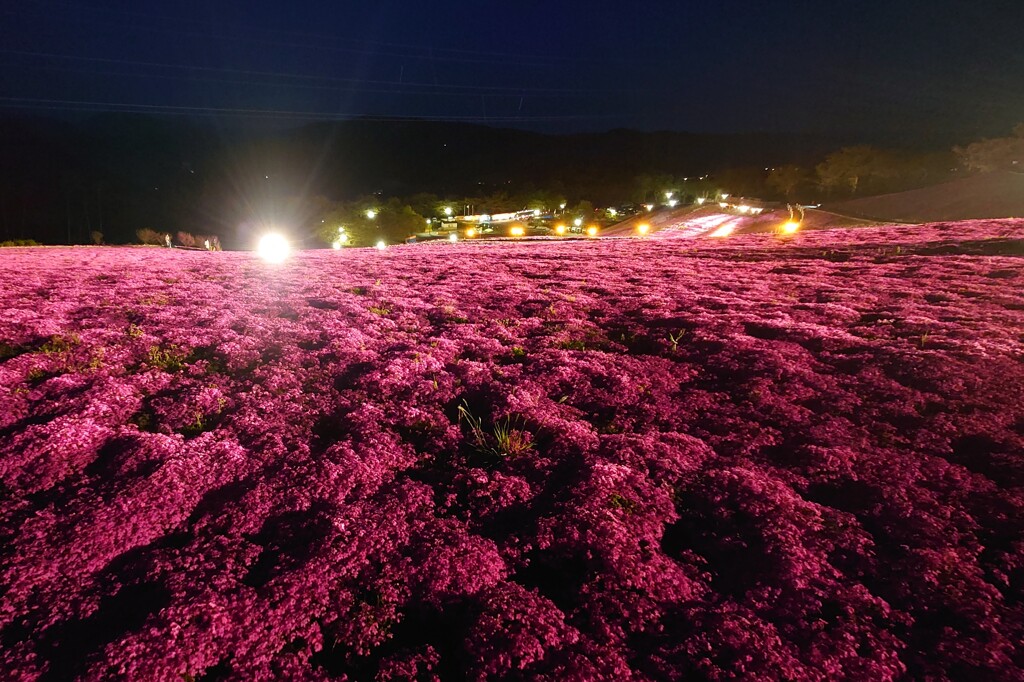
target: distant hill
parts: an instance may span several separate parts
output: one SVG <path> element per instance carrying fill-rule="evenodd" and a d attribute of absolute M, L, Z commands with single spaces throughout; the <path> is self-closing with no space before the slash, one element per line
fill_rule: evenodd
<path fill-rule="evenodd" d="M 1024 173 L 997 172 L 962 178 L 932 186 L 903 192 L 868 197 L 826 205 L 827 209 L 842 214 L 879 220 L 917 223 L 987 218 L 1024 217 Z"/>
<path fill-rule="evenodd" d="M 743 134 L 727 135 L 616 130 L 598 134 L 554 135 L 460 123 L 362 120 L 312 123 L 293 128 L 271 130 L 129 114 L 104 114 L 76 123 L 35 117 L 0 117 L 0 238 L 31 237 L 48 243 L 87 242 L 90 230 L 102 230 L 110 242 L 129 241 L 138 227 L 215 233 L 228 237 L 242 223 L 253 220 L 254 209 L 282 206 L 292 197 L 322 196 L 336 200 L 377 192 L 399 196 L 423 191 L 461 196 L 538 189 L 558 190 L 572 200 L 588 199 L 598 204 L 626 200 L 635 176 L 646 173 L 701 174 L 738 166 L 761 166 L 812 161 L 845 141 L 804 135 Z"/>

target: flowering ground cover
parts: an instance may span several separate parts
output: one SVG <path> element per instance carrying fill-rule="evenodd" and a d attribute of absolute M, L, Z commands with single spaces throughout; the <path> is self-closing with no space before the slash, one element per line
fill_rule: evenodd
<path fill-rule="evenodd" d="M 1024 674 L 1024 279 L 1021 256 L 1024 222 L 1002 221 L 701 240 L 598 240 L 567 243 L 444 244 L 377 250 L 304 252 L 275 268 L 244 253 L 197 253 L 155 249 L 22 249 L 0 254 L 0 666 L 5 680 L 113 680 L 542 679 L 1019 680 Z"/>

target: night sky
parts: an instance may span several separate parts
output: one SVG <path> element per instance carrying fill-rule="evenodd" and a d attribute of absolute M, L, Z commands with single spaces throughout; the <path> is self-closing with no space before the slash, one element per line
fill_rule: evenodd
<path fill-rule="evenodd" d="M 261 0 L 231 3 L 145 1 L 76 3 L 23 0 L 0 8 L 0 112 L 136 111 L 233 120 L 301 120 L 358 116 L 454 119 L 550 131 L 593 131 L 620 127 L 718 132 L 764 131 L 896 135 L 926 131 L 964 137 L 1006 134 L 1024 115 L 1024 2 L 931 1 L 683 2 L 418 1 L 284 3 Z"/>

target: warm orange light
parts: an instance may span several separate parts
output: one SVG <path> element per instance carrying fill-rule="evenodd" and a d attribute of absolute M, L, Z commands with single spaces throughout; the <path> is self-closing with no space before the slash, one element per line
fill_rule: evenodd
<path fill-rule="evenodd" d="M 720 227 L 709 235 L 710 237 L 717 238 L 723 238 L 729 236 L 733 232 L 735 228 L 732 224 L 727 224 Z"/>
<path fill-rule="evenodd" d="M 796 232 L 800 229 L 800 222 L 790 220 L 782 224 L 781 231 L 786 234 L 792 234 Z"/>
<path fill-rule="evenodd" d="M 473 228 L 468 228 L 466 231 L 466 237 L 468 238 L 472 238 L 476 236 L 476 230 Z"/>
<path fill-rule="evenodd" d="M 510 228 L 510 235 L 514 237 L 520 237 L 524 236 L 525 232 L 524 228 L 519 225 L 515 225 Z"/>
<path fill-rule="evenodd" d="M 593 237 L 597 236 L 598 232 L 598 227 L 594 225 L 592 225 L 587 228 L 587 232 L 588 236 Z"/>
<path fill-rule="evenodd" d="M 562 224 L 559 224 L 554 227 L 556 234 L 560 235 L 564 235 L 566 231 L 566 226 Z"/>
<path fill-rule="evenodd" d="M 650 228 L 649 224 L 645 223 L 641 223 L 637 225 L 637 232 L 641 235 L 645 235 L 649 233 Z"/>

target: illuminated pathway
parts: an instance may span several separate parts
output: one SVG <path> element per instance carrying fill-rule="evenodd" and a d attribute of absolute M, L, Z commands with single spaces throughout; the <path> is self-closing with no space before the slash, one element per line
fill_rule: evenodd
<path fill-rule="evenodd" d="M 715 214 L 683 220 L 659 229 L 651 235 L 651 239 L 690 239 L 707 236 L 726 236 L 736 230 L 742 223 L 743 217 L 729 214 Z"/>

